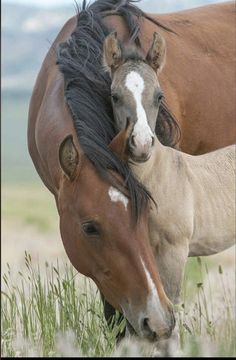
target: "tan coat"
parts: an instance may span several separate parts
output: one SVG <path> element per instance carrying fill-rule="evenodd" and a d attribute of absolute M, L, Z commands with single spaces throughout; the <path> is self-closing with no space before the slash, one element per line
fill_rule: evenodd
<path fill-rule="evenodd" d="M 210 255 L 221 251 L 233 245 L 235 240 L 235 144 L 204 155 L 192 156 L 164 146 L 156 139 L 152 157 L 145 163 L 131 166 L 134 172 L 151 193 L 157 205 L 152 207 L 149 220 L 150 240 L 154 250 L 164 287 L 172 301 L 177 301 L 185 263 L 188 256 Z"/>

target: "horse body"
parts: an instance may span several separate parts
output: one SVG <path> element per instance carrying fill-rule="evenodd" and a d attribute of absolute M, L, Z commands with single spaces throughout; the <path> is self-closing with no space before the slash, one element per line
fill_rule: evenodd
<path fill-rule="evenodd" d="M 150 240 L 157 262 L 163 284 L 169 298 L 175 303 L 179 301 L 179 297 L 184 268 L 188 256 L 212 255 L 226 249 L 235 244 L 235 178 L 236 174 L 235 167 L 235 154 L 236 146 L 232 145 L 204 155 L 193 156 L 162 145 L 156 137 L 153 155 L 144 163 L 131 165 L 132 170 L 143 184 L 149 189 L 157 205 L 152 207 L 149 217 L 149 232 Z M 122 136 L 122 131 L 117 137 Z"/>
<path fill-rule="evenodd" d="M 151 225 L 151 233 L 155 231 L 155 236 L 151 235 L 151 240 L 154 247 L 163 241 L 180 242 L 184 239 L 188 239 L 189 249 L 189 256 L 196 256 L 211 255 L 224 250 L 234 244 L 235 236 L 235 155 L 235 144 L 204 155 L 193 156 L 165 147 L 157 141 L 152 157 L 144 164 L 132 165 L 133 170 L 152 193 L 158 208 L 153 207 L 150 217 L 153 225 L 155 220 L 155 228 Z"/>
<path fill-rule="evenodd" d="M 235 164 L 236 146 L 232 145 L 225 148 L 206 154 L 192 158 L 187 155 L 186 160 L 189 174 L 187 178 L 191 179 L 194 190 L 194 226 L 192 235 L 189 244 L 189 256 L 202 256 L 215 254 L 228 248 L 234 244 L 236 235 L 235 228 L 235 179 L 236 175 L 235 170 Z"/>

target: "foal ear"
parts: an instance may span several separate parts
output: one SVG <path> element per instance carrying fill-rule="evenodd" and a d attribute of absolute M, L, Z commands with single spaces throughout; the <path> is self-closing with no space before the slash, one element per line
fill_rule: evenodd
<path fill-rule="evenodd" d="M 155 72 L 160 72 L 164 66 L 166 54 L 166 45 L 165 40 L 159 33 L 155 32 L 154 32 L 153 36 L 153 40 L 150 48 L 147 54 L 146 59 L 147 63 L 153 68 Z"/>
<path fill-rule="evenodd" d="M 120 43 L 118 39 L 117 38 L 117 33 L 115 32 L 111 32 L 105 39 L 103 46 L 103 63 L 104 65 L 110 73 L 112 76 L 112 73 L 115 69 L 121 65 L 122 61 L 122 51 Z"/>
<path fill-rule="evenodd" d="M 60 146 L 59 151 L 59 158 L 60 164 L 64 172 L 71 181 L 75 179 L 76 170 L 79 160 L 79 154 L 74 144 L 72 135 L 68 135 L 63 141 Z"/>
<path fill-rule="evenodd" d="M 109 146 L 110 148 L 119 158 L 120 159 L 126 162 L 127 162 L 128 158 L 128 140 L 132 131 L 133 126 L 129 118 L 127 119 L 126 128 L 122 130 L 114 137 Z"/>

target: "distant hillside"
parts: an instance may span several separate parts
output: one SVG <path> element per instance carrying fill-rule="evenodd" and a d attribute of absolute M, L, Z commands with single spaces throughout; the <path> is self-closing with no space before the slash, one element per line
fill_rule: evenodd
<path fill-rule="evenodd" d="M 41 64 L 51 44 L 59 31 L 69 17 L 73 16 L 76 12 L 74 4 L 74 0 L 68 0 L 68 7 L 60 7 L 51 9 L 39 8 L 32 6 L 10 4 L 2 2 L 2 90 L 27 91 L 31 91 L 32 87 Z M 169 0 L 141 0 L 138 4 L 144 11 L 153 12 L 168 12 L 182 9 L 188 7 L 193 7 L 218 1 L 210 0 L 181 0 L 177 1 Z"/>
<path fill-rule="evenodd" d="M 68 18 L 75 14 L 71 8 L 62 8 L 51 10 L 40 9 L 35 7 L 23 6 L 2 3 L 2 8 L 2 90 L 27 91 L 31 91 L 35 78 L 45 56 L 50 46 L 60 29 Z"/>

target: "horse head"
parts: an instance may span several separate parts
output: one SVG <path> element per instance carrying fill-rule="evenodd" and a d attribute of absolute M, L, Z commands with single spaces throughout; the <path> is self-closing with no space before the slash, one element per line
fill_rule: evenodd
<path fill-rule="evenodd" d="M 60 230 L 65 249 L 69 258 L 73 265 L 78 271 L 94 280 L 96 284 L 107 300 L 113 307 L 122 312 L 138 336 L 149 339 L 153 341 L 170 335 L 175 324 L 172 306 L 165 293 L 157 269 L 148 236 L 148 209 L 142 212 L 139 219 L 135 221 L 132 214 L 129 196 L 124 180 L 117 174 L 111 174 L 113 180 L 112 184 L 100 176 L 79 146 L 78 140 L 69 135 L 62 141 L 59 151 L 59 158 L 61 169 L 61 179 L 58 200 L 58 206 L 60 217 Z M 117 156 L 124 156 L 129 127 L 112 141 L 110 145 L 111 149 L 116 152 Z"/>
<path fill-rule="evenodd" d="M 166 51 L 165 39 L 159 33 L 154 33 L 152 43 L 146 57 L 138 49 L 133 46 L 123 47 L 117 37 L 117 33 L 113 32 L 106 37 L 103 46 L 103 62 L 106 68 L 109 72 L 112 80 L 111 91 L 112 104 L 116 125 L 118 131 L 124 129 L 127 119 L 131 119 L 134 125 L 128 142 L 129 147 L 130 157 L 137 162 L 144 162 L 150 157 L 153 147 L 155 139 L 154 135 L 158 113 L 163 95 L 161 89 L 158 79 L 158 75 L 164 66 Z"/>

